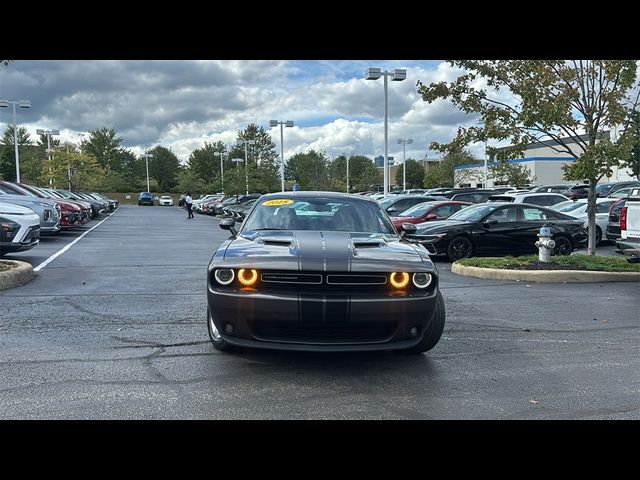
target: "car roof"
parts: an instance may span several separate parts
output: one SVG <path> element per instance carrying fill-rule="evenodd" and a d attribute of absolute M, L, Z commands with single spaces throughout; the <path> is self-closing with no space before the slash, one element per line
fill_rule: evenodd
<path fill-rule="evenodd" d="M 316 191 L 298 191 L 294 192 L 290 191 L 271 193 L 263 195 L 264 199 L 278 198 L 311 197 L 317 197 L 341 199 L 346 199 L 344 198 L 352 199 L 356 201 L 377 203 L 373 199 L 359 195 L 336 192 Z M 416 195 L 410 195 L 404 196 L 397 196 L 400 197 L 406 197 L 410 196 L 419 198 L 422 196 Z"/>

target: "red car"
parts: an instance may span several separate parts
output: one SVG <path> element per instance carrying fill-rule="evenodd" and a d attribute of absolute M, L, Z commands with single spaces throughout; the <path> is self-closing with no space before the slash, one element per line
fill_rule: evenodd
<path fill-rule="evenodd" d="M 418 204 L 406 210 L 397 216 L 391 217 L 392 222 L 397 229 L 400 229 L 402 223 L 408 223 L 417 224 L 430 221 L 443 220 L 449 217 L 449 216 L 465 207 L 473 204 L 469 202 L 453 201 L 432 201 Z"/>

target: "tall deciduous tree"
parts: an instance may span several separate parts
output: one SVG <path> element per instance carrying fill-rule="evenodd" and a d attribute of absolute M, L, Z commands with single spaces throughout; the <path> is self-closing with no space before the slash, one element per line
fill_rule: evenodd
<path fill-rule="evenodd" d="M 511 163 L 504 161 L 499 161 L 495 165 L 489 166 L 488 171 L 489 177 L 493 179 L 495 184 L 509 185 L 515 187 L 525 187 L 535 183 L 535 177 L 527 166 L 517 163 Z"/>
<path fill-rule="evenodd" d="M 10 124 L 5 130 L 3 135 L 0 139 L 0 177 L 5 180 L 14 181 L 16 178 L 16 170 L 14 140 L 14 128 Z M 19 152 L 21 163 L 21 173 L 24 169 L 25 165 L 25 161 L 30 164 L 31 159 L 37 157 L 37 153 L 32 146 L 33 144 L 30 135 L 24 127 L 18 127 L 17 132 Z"/>
<path fill-rule="evenodd" d="M 445 155 L 439 163 L 435 165 L 433 164 L 429 165 L 424 175 L 424 185 L 426 188 L 449 187 L 453 188 L 456 180 L 455 176 L 456 172 L 455 167 L 463 165 L 475 164 L 477 161 L 472 154 L 465 150 L 459 149 L 455 149 Z"/>
<path fill-rule="evenodd" d="M 380 185 L 382 173 L 375 165 L 371 159 L 365 156 L 357 155 L 349 157 L 349 192 L 369 191 L 375 185 Z M 335 191 L 346 192 L 346 182 L 347 178 L 346 165 L 346 156 L 339 156 L 333 162 L 331 166 L 331 190 Z"/>
<path fill-rule="evenodd" d="M 236 143 L 231 149 L 229 153 L 229 158 L 245 158 L 245 147 L 244 140 L 252 140 L 256 142 L 255 145 L 247 145 L 247 149 L 249 165 L 249 171 L 254 172 L 252 176 L 251 190 L 263 192 L 268 192 L 279 191 L 281 186 L 280 181 L 278 155 L 276 151 L 276 146 L 272 139 L 270 134 L 262 127 L 255 124 L 250 124 L 243 130 L 239 130 L 237 136 Z M 227 189 L 227 179 L 225 174 L 225 192 Z"/>
<path fill-rule="evenodd" d="M 220 165 L 221 157 L 215 154 L 221 154 L 225 165 L 229 165 L 226 146 L 220 141 L 212 143 L 205 142 L 204 146 L 193 151 L 190 155 L 186 166 L 206 184 L 212 183 L 221 176 Z"/>
<path fill-rule="evenodd" d="M 624 166 L 629 169 L 631 174 L 640 180 L 640 111 L 636 110 L 632 114 L 632 123 L 631 130 L 633 133 L 633 142 L 629 156 L 629 158 L 624 161 Z"/>
<path fill-rule="evenodd" d="M 80 144 L 81 152 L 86 155 L 94 157 L 100 166 L 107 172 L 112 170 L 121 171 L 121 166 L 118 160 L 121 160 L 120 152 L 120 148 L 123 138 L 117 136 L 116 129 L 104 127 L 89 132 L 89 138 Z"/>
<path fill-rule="evenodd" d="M 180 170 L 180 163 L 178 158 L 173 151 L 162 146 L 157 146 L 147 152 L 151 156 L 148 160 L 149 168 L 149 175 L 157 181 L 160 191 L 165 192 L 170 191 L 176 185 L 177 181 L 176 177 Z"/>
<path fill-rule="evenodd" d="M 407 189 L 418 188 L 423 188 L 425 171 L 417 161 L 413 159 L 406 159 L 406 183 Z M 403 171 L 404 165 L 397 169 L 395 178 L 396 184 L 403 186 L 404 175 Z"/>
<path fill-rule="evenodd" d="M 330 186 L 329 169 L 328 171 L 329 163 L 324 153 L 311 149 L 308 152 L 296 154 L 289 158 L 285 167 L 285 179 L 299 184 L 301 190 L 311 190 L 320 191 L 327 190 Z"/>
<path fill-rule="evenodd" d="M 571 156 L 576 160 L 562 167 L 567 180 L 590 180 L 588 204 L 589 238 L 588 252 L 595 256 L 595 218 L 596 184 L 604 176 L 610 176 L 614 167 L 627 157 L 632 144 L 631 114 L 638 106 L 640 90 L 636 77 L 638 62 L 633 60 L 563 61 L 559 60 L 469 61 L 450 61 L 453 66 L 466 69 L 454 82 L 418 83 L 418 91 L 429 104 L 439 99 L 448 99 L 463 112 L 480 115 L 482 126 L 459 128 L 457 135 L 449 144 L 433 143 L 430 147 L 444 151 L 488 139 L 511 140 L 512 147 L 498 152 L 497 160 L 505 160 L 521 155 L 527 143 L 541 142 L 557 152 Z M 623 132 L 619 139 L 609 139 L 604 132 L 621 125 Z"/>

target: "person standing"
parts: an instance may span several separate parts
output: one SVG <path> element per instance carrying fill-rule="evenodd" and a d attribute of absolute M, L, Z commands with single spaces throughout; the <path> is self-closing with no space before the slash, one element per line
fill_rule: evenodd
<path fill-rule="evenodd" d="M 187 193 L 187 195 L 185 199 L 185 203 L 188 213 L 188 218 L 194 218 L 193 212 L 192 209 L 193 199 L 192 201 L 191 193 Z"/>

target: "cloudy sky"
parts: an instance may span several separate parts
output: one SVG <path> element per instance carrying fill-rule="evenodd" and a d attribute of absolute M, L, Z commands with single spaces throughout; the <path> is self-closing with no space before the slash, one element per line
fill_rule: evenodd
<path fill-rule="evenodd" d="M 231 146 L 238 130 L 250 123 L 256 123 L 270 130 L 279 152 L 280 146 L 279 127 L 269 128 L 269 119 L 294 120 L 295 127 L 285 129 L 284 138 L 285 157 L 314 148 L 334 157 L 343 154 L 362 154 L 372 158 L 383 153 L 383 81 L 365 81 L 363 72 L 370 66 L 384 69 L 407 68 L 407 79 L 402 82 L 389 81 L 389 153 L 400 160 L 403 146 L 396 143 L 398 138 L 413 139 L 413 145 L 407 145 L 407 158 L 436 158 L 437 154 L 426 148 L 431 141 L 448 141 L 454 136 L 458 126 L 474 124 L 476 120 L 454 109 L 449 103 L 439 102 L 428 105 L 417 94 L 416 80 L 426 82 L 452 80 L 460 72 L 441 61 L 271 61 L 265 60 L 177 61 L 70 61 L 16 61 L 5 67 L 0 66 L 0 98 L 12 100 L 29 99 L 32 105 L 31 110 L 18 110 L 18 123 L 26 127 L 33 137 L 37 128 L 61 130 L 62 141 L 78 142 L 79 133 L 103 127 L 115 128 L 124 140 L 123 144 L 138 154 L 159 143 L 170 148 L 185 162 L 191 151 L 209 141 L 220 140 Z M 12 120 L 11 109 L 0 109 L 0 129 Z M 482 154 L 483 145 L 477 145 L 471 149 L 479 158 Z"/>

